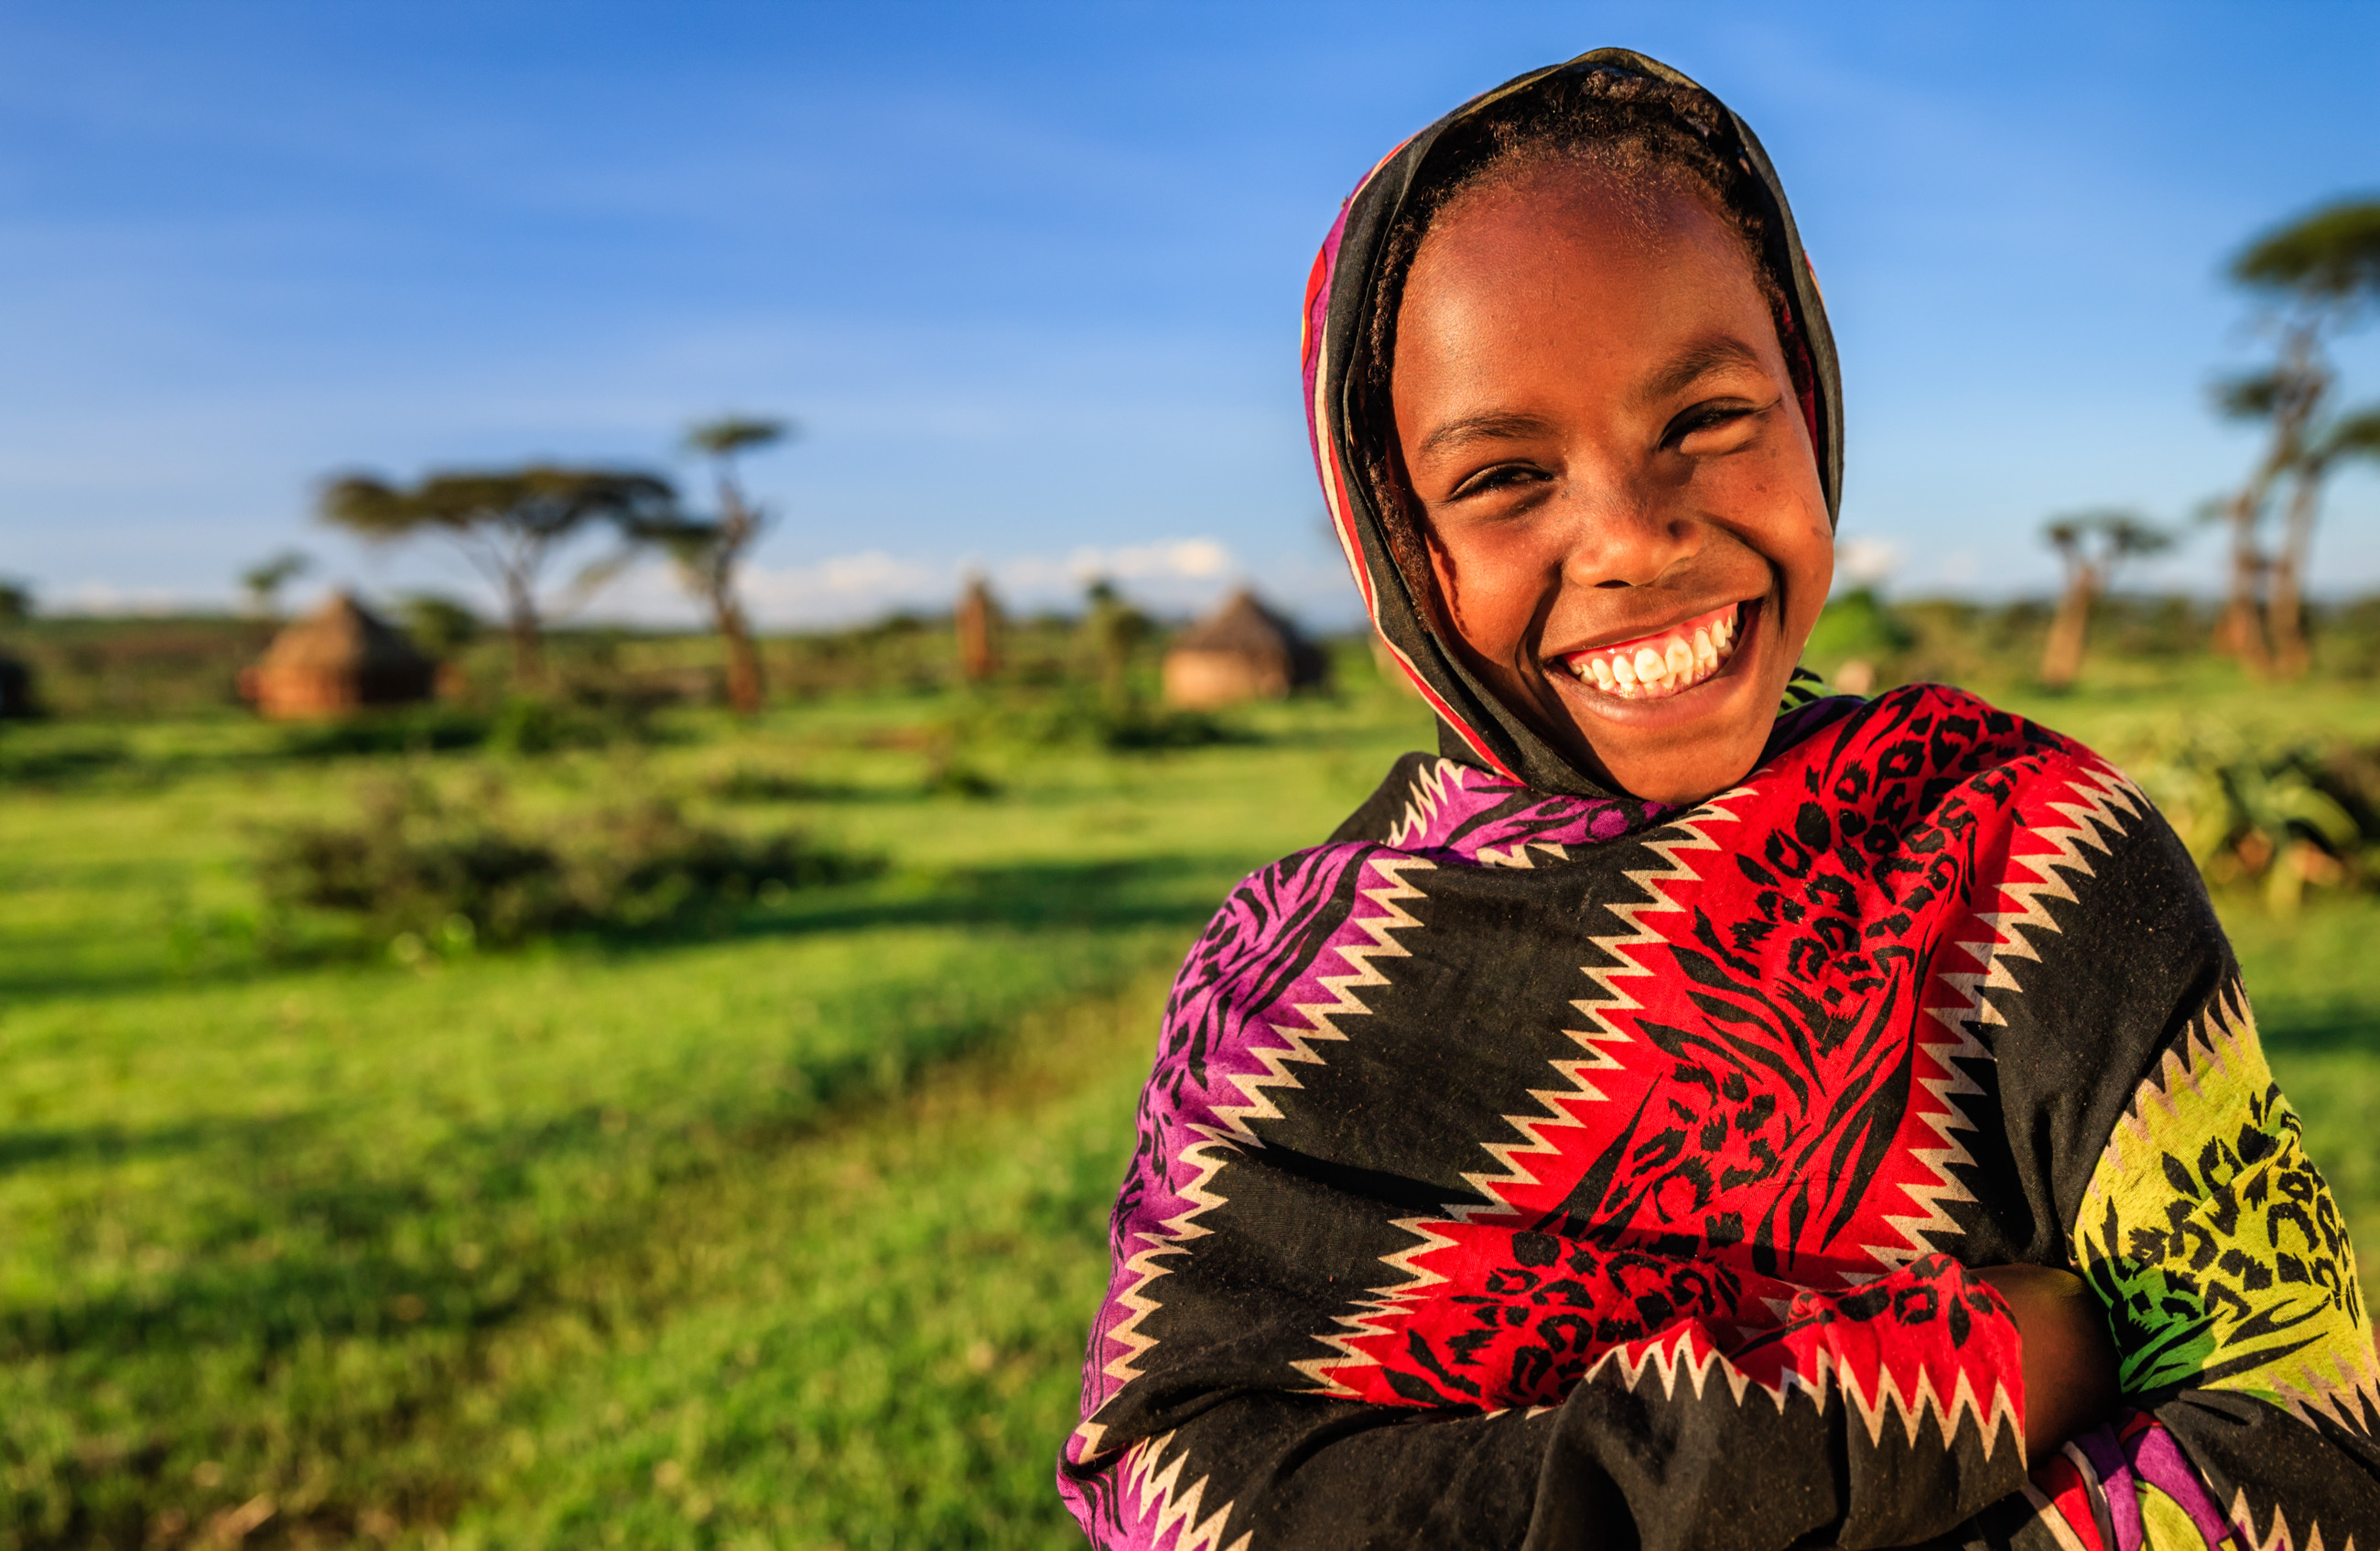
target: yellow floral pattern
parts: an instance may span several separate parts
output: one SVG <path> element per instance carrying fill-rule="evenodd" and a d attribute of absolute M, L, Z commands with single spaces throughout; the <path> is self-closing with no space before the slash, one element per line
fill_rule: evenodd
<path fill-rule="evenodd" d="M 2107 1307 L 2128 1395 L 2187 1387 L 2240 1391 L 2287 1408 L 2304 1421 L 2314 1411 L 2362 1432 L 2362 1400 L 2380 1403 L 2380 1375 L 2345 1227 L 2331 1193 L 2301 1146 L 2301 1124 L 2274 1081 L 2244 996 L 2236 981 L 2218 994 L 2144 1078 L 2097 1163 L 2076 1220 L 2076 1269 L 2092 1282 Z"/>

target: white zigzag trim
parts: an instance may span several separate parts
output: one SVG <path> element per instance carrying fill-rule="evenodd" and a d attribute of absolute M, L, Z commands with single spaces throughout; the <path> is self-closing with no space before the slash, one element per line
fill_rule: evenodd
<path fill-rule="evenodd" d="M 1445 802 L 1450 786 L 1461 790 L 1463 765 L 1442 758 L 1425 763 L 1414 776 L 1404 812 L 1391 829 L 1386 844 L 1394 849 L 1406 849 L 1434 822 Z"/>
<path fill-rule="evenodd" d="M 2320 1523 L 2310 1524 L 2306 1537 L 2302 1541 L 2291 1531 L 2285 1510 L 2277 1504 L 2268 1532 L 2260 1536 L 2254 1529 L 2252 1512 L 2243 1489 L 2237 1490 L 2228 1514 L 2230 1528 L 2240 1536 L 2242 1544 L 2252 1551 L 2324 1551 L 2325 1543 Z M 2354 1551 L 2355 1543 L 2351 1531 L 2341 1551 Z"/>
<path fill-rule="evenodd" d="M 1686 1377 L 1696 1399 L 1702 1398 L 1712 1373 L 1717 1370 L 1728 1384 L 1734 1400 L 1740 1405 L 1752 1384 L 1749 1375 L 1723 1356 L 1715 1344 L 1706 1352 L 1694 1352 L 1692 1327 L 1682 1326 L 1638 1344 L 1642 1349 L 1632 1358 L 1626 1346 L 1611 1348 L 1595 1362 L 1581 1379 L 1582 1384 L 1595 1382 L 1609 1370 L 1620 1375 L 1624 1387 L 1633 1391 L 1648 1369 L 1658 1374 L 1665 1398 L 1674 1399 L 1680 1376 Z M 1776 1397 L 1781 1411 L 1781 1395 Z"/>
<path fill-rule="evenodd" d="M 1264 1065 L 1264 1072 L 1232 1078 L 1245 1103 L 1215 1108 L 1221 1125 L 1189 1127 L 1199 1139 L 1178 1154 L 1196 1172 L 1174 1191 L 1193 1204 L 1139 1238 L 1144 1247 L 1125 1264 L 1134 1279 L 1117 1293 L 1116 1301 L 1131 1313 L 1107 1334 L 1127 1349 L 1103 1366 L 1105 1374 L 1124 1383 L 1139 1375 L 1138 1362 L 1156 1342 L 1139 1327 L 1159 1305 L 1149 1288 L 1171 1269 L 1165 1260 L 1184 1252 L 1189 1241 L 1211 1232 L 1196 1220 L 1226 1199 L 1209 1188 L 1220 1170 L 1257 1138 L 1248 1121 L 1281 1117 L 1268 1090 L 1302 1086 L 1289 1068 L 1293 1064 L 1322 1064 L 1313 1046 L 1318 1041 L 1344 1041 L 1337 1020 L 1352 1014 L 1369 1014 L 1356 990 L 1388 983 L 1372 960 L 1409 955 L 1389 934 L 1419 923 L 1399 901 L 1423 897 L 1402 875 L 1408 872 L 1434 870 L 1435 864 L 1423 858 L 1376 855 L 1365 862 L 1384 886 L 1358 891 L 1381 913 L 1349 922 L 1366 931 L 1372 945 L 1342 945 L 1336 949 L 1350 971 L 1318 980 L 1333 1000 L 1293 1007 L 1311 1027 L 1303 1032 L 1282 1023 L 1268 1027 L 1284 1044 L 1269 1049 L 1251 1046 L 1247 1052 Z"/>
<path fill-rule="evenodd" d="M 2020 1438 L 2022 1422 L 2007 1386 L 1994 1383 L 1988 1406 L 1977 1395 L 1971 1375 L 1962 1370 L 1946 1400 L 1929 1374 L 1921 1374 L 1913 1392 L 1904 1392 L 1888 1371 L 1878 1369 L 1873 1395 L 1862 1391 L 1855 1376 L 1828 1349 L 1819 1348 L 1808 1370 L 1787 1369 L 1774 1385 L 1756 1382 L 1713 1344 L 1696 1352 L 1691 1326 L 1676 1332 L 1606 1352 L 1588 1370 L 1583 1382 L 1592 1382 L 1610 1370 L 1633 1392 L 1649 1369 L 1659 1378 L 1665 1398 L 1674 1398 L 1681 1376 L 1688 1381 L 1696 1399 L 1702 1399 L 1713 1371 L 1723 1376 L 1739 1406 L 1749 1390 L 1758 1389 L 1782 1412 L 1794 1393 L 1805 1394 L 1820 1411 L 1838 1399 L 1865 1424 L 1872 1446 L 1879 1445 L 1887 1420 L 1897 1417 L 1908 1440 L 1915 1442 L 1923 1423 L 1933 1423 L 1945 1438 L 1954 1436 L 1961 1421 L 1971 1414 L 1977 1422 L 1986 1459 L 1996 1447 L 2003 1423 Z"/>
<path fill-rule="evenodd" d="M 1607 968 L 1582 966 L 1582 971 L 1605 994 L 1601 1001 L 1583 1000 L 1572 1003 L 1585 1015 L 1604 1025 L 1604 1035 L 1579 1035 L 1583 1039 L 1623 1043 L 1629 1038 L 1602 1016 L 1605 1012 L 1640 1010 L 1643 1005 L 1620 982 L 1653 976 L 1658 971 L 1635 959 L 1631 949 L 1667 946 L 1667 938 L 1642 922 L 1646 915 L 1680 913 L 1686 908 L 1672 898 L 1666 885 L 1699 882 L 1699 875 L 1681 859 L 1681 852 L 1719 849 L 1702 826 L 1716 821 L 1739 822 L 1738 816 L 1722 804 L 1754 796 L 1750 788 L 1740 788 L 1714 796 L 1693 813 L 1670 821 L 1665 827 L 1682 832 L 1678 837 L 1665 840 L 1646 839 L 1645 845 L 1667 864 L 1665 868 L 1626 872 L 1624 875 L 1649 897 L 1644 901 L 1606 905 L 1629 929 L 1629 934 L 1592 938 L 1594 945 L 1618 962 Z"/>
<path fill-rule="evenodd" d="M 1186 1451 L 1159 1473 L 1154 1473 L 1157 1458 L 1176 1435 L 1170 1432 L 1136 1443 L 1127 1450 L 1121 1466 L 1122 1475 L 1136 1502 L 1145 1505 L 1154 1497 L 1158 1518 L 1150 1537 L 1152 1545 L 1161 1544 L 1170 1532 L 1177 1535 L 1172 1551 L 1220 1551 L 1220 1538 L 1233 1504 L 1228 1500 L 1201 1520 L 1198 1516 L 1209 1477 L 1203 1475 L 1183 1491 L 1179 1483 L 1187 1464 Z M 1226 1551 L 1245 1551 L 1254 1533 L 1246 1532 Z"/>
<path fill-rule="evenodd" d="M 1313 1333 L 1313 1338 L 1332 1349 L 1336 1355 L 1296 1362 L 1292 1365 L 1309 1377 L 1322 1393 L 1352 1398 L 1358 1393 L 1338 1374 L 1341 1369 L 1377 1366 L 1377 1359 L 1354 1347 L 1355 1340 L 1387 1336 L 1378 1323 L 1401 1312 L 1426 1289 L 1445 1280 L 1443 1276 L 1417 1265 L 1418 1258 L 1456 1242 L 1429 1226 L 1439 1218 L 1414 1217 L 1395 1220 L 1390 1226 L 1413 1234 L 1415 1241 L 1402 1252 L 1382 1258 L 1383 1263 L 1405 1275 L 1405 1282 L 1354 1301 L 1349 1312 L 1334 1316 L 1335 1331 Z"/>
<path fill-rule="evenodd" d="M 2015 911 L 1979 912 L 1971 919 L 1990 934 L 1945 943 L 1944 953 L 1962 952 L 1980 969 L 1971 972 L 1940 970 L 1932 977 L 1959 999 L 1955 1003 L 1925 1008 L 1949 1037 L 1943 1044 L 1918 1043 L 1940 1075 L 1920 1081 L 1935 1107 L 1920 1115 L 1941 1145 L 1910 1150 L 1934 1179 L 1903 1187 L 1916 1211 L 1885 1217 L 1904 1241 L 1898 1245 L 1863 1245 L 1880 1265 L 1892 1269 L 1934 1251 L 1927 1233 L 1956 1233 L 1957 1226 L 1944 1209 L 1946 1203 L 1973 1201 L 1973 1194 L 1950 1171 L 1974 1160 L 1954 1130 L 1973 1129 L 1950 1096 L 1983 1092 L 1956 1064 L 1960 1060 L 1990 1058 L 1974 1028 L 2006 1021 L 1983 991 L 1992 988 L 2019 991 L 2009 960 L 2039 958 L 2030 933 L 2055 934 L 2058 930 L 2046 901 L 2076 898 L 2066 874 L 2095 875 L 2083 848 L 2108 854 L 2107 830 L 2121 836 L 2147 801 L 2122 774 L 2101 764 L 2067 783 L 2075 801 L 2046 804 L 2069 821 L 2066 825 L 2034 827 L 2026 833 L 2057 847 L 2051 853 L 2010 859 L 2011 875 L 1996 883 L 1997 893 L 2022 904 Z M 2032 872 L 2030 881 L 2012 875 L 2016 866 Z"/>
<path fill-rule="evenodd" d="M 1475 854 L 1482 863 L 1511 869 L 1534 870 L 1537 862 L 1531 851 L 1542 851 L 1554 861 L 1566 861 L 1570 858 L 1567 847 L 1558 842 L 1524 838 L 1500 849 L 1491 846 L 1480 846 Z"/>

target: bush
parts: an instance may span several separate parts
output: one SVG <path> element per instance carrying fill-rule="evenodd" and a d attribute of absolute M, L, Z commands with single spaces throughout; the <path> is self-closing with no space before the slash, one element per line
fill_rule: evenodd
<path fill-rule="evenodd" d="M 283 751 L 294 758 L 322 758 L 393 753 L 460 751 L 479 747 L 490 739 L 491 720 L 480 713 L 455 706 L 431 705 L 386 710 L 341 720 L 293 725 L 283 729 L 280 739 Z"/>
<path fill-rule="evenodd" d="M 1865 685 L 1878 683 L 1878 675 L 1892 676 L 1905 655 L 1917 642 L 1917 635 L 1870 587 L 1852 587 L 1826 605 L 1803 651 L 1804 661 L 1831 679 L 1842 675 L 1847 665 L 1863 664 Z M 1855 692 L 1866 692 L 1860 685 L 1846 685 Z"/>
<path fill-rule="evenodd" d="M 792 770 L 749 763 L 740 763 L 710 778 L 704 785 L 710 795 L 722 801 L 740 803 L 763 803 L 810 800 L 844 795 L 844 788 L 819 784 Z"/>
<path fill-rule="evenodd" d="M 2285 913 L 2295 910 L 2308 886 L 2370 886 L 2380 874 L 2380 751 L 2297 743 L 2262 748 L 2233 728 L 2176 723 L 2144 741 L 2126 762 L 2135 779 L 2166 816 L 2212 885 L 2260 885 L 2271 908 Z"/>
<path fill-rule="evenodd" d="M 468 806 L 450 805 L 419 779 L 368 787 L 358 823 L 292 825 L 267 836 L 259 861 L 260 883 L 273 907 L 310 906 L 358 916 L 401 958 L 418 957 L 431 946 L 452 952 L 480 945 L 508 946 L 569 930 L 637 930 L 670 924 L 778 892 L 868 875 L 881 864 L 817 845 L 796 831 L 752 838 L 695 824 L 666 796 L 592 811 L 540 832 L 507 824 L 501 788 L 491 784 Z"/>
<path fill-rule="evenodd" d="M 1115 751 L 1158 752 L 1230 743 L 1255 742 L 1253 736 L 1209 714 L 1193 711 L 1150 707 L 1135 702 L 1118 710 L 1102 710 L 1088 720 L 1087 731 L 1103 747 Z"/>
<path fill-rule="evenodd" d="M 1135 692 L 1111 699 L 1078 685 L 1054 695 L 1014 695 L 983 701 L 956 715 L 939 731 L 938 741 L 954 760 L 971 747 L 1012 742 L 1041 747 L 1086 745 L 1117 752 L 1153 753 L 1225 744 L 1252 744 L 1261 740 L 1252 731 L 1214 714 L 1163 706 Z"/>
<path fill-rule="evenodd" d="M 599 700 L 590 702 L 517 695 L 503 702 L 489 727 L 487 741 L 491 751 L 510 755 L 530 756 L 573 749 L 588 749 L 650 740 L 649 706 L 634 702 L 612 702 Z"/>

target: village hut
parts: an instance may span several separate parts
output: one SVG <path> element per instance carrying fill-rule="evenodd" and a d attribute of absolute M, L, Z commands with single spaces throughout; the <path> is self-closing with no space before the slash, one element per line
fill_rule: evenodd
<path fill-rule="evenodd" d="M 993 678 L 1001 665 L 1002 612 L 986 581 L 980 575 L 970 578 L 953 615 L 961 676 L 968 683 L 980 683 Z"/>
<path fill-rule="evenodd" d="M 312 614 L 281 630 L 261 659 L 241 674 L 241 693 L 265 716 L 276 719 L 331 718 L 366 708 L 425 702 L 433 696 L 437 667 L 404 633 L 365 609 L 352 594 L 341 591 Z"/>
<path fill-rule="evenodd" d="M 1250 699 L 1281 699 L 1295 690 L 1322 684 L 1327 675 L 1327 659 L 1289 620 L 1269 609 L 1245 588 L 1173 641 L 1163 660 L 1163 689 L 1168 703 L 1189 709 L 1211 708 Z"/>

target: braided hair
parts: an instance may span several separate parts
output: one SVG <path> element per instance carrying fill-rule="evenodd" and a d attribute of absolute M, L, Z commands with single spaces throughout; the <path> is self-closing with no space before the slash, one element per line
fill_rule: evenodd
<path fill-rule="evenodd" d="M 1460 201 L 1549 167 L 1573 166 L 1642 188 L 1665 183 L 1700 196 L 1740 242 L 1757 286 L 1768 305 L 1797 395 L 1809 397 L 1814 370 L 1794 321 L 1785 243 L 1772 218 L 1767 190 L 1733 141 L 1730 116 L 1717 100 L 1697 88 L 1628 70 L 1594 67 L 1560 72 L 1479 110 L 1443 133 L 1386 239 L 1366 326 L 1358 330 L 1350 374 L 1350 428 L 1360 452 L 1359 470 L 1396 565 L 1415 599 L 1428 596 L 1430 570 L 1416 507 L 1402 475 L 1391 398 L 1397 322 L 1406 281 L 1424 240 L 1437 220 Z"/>

